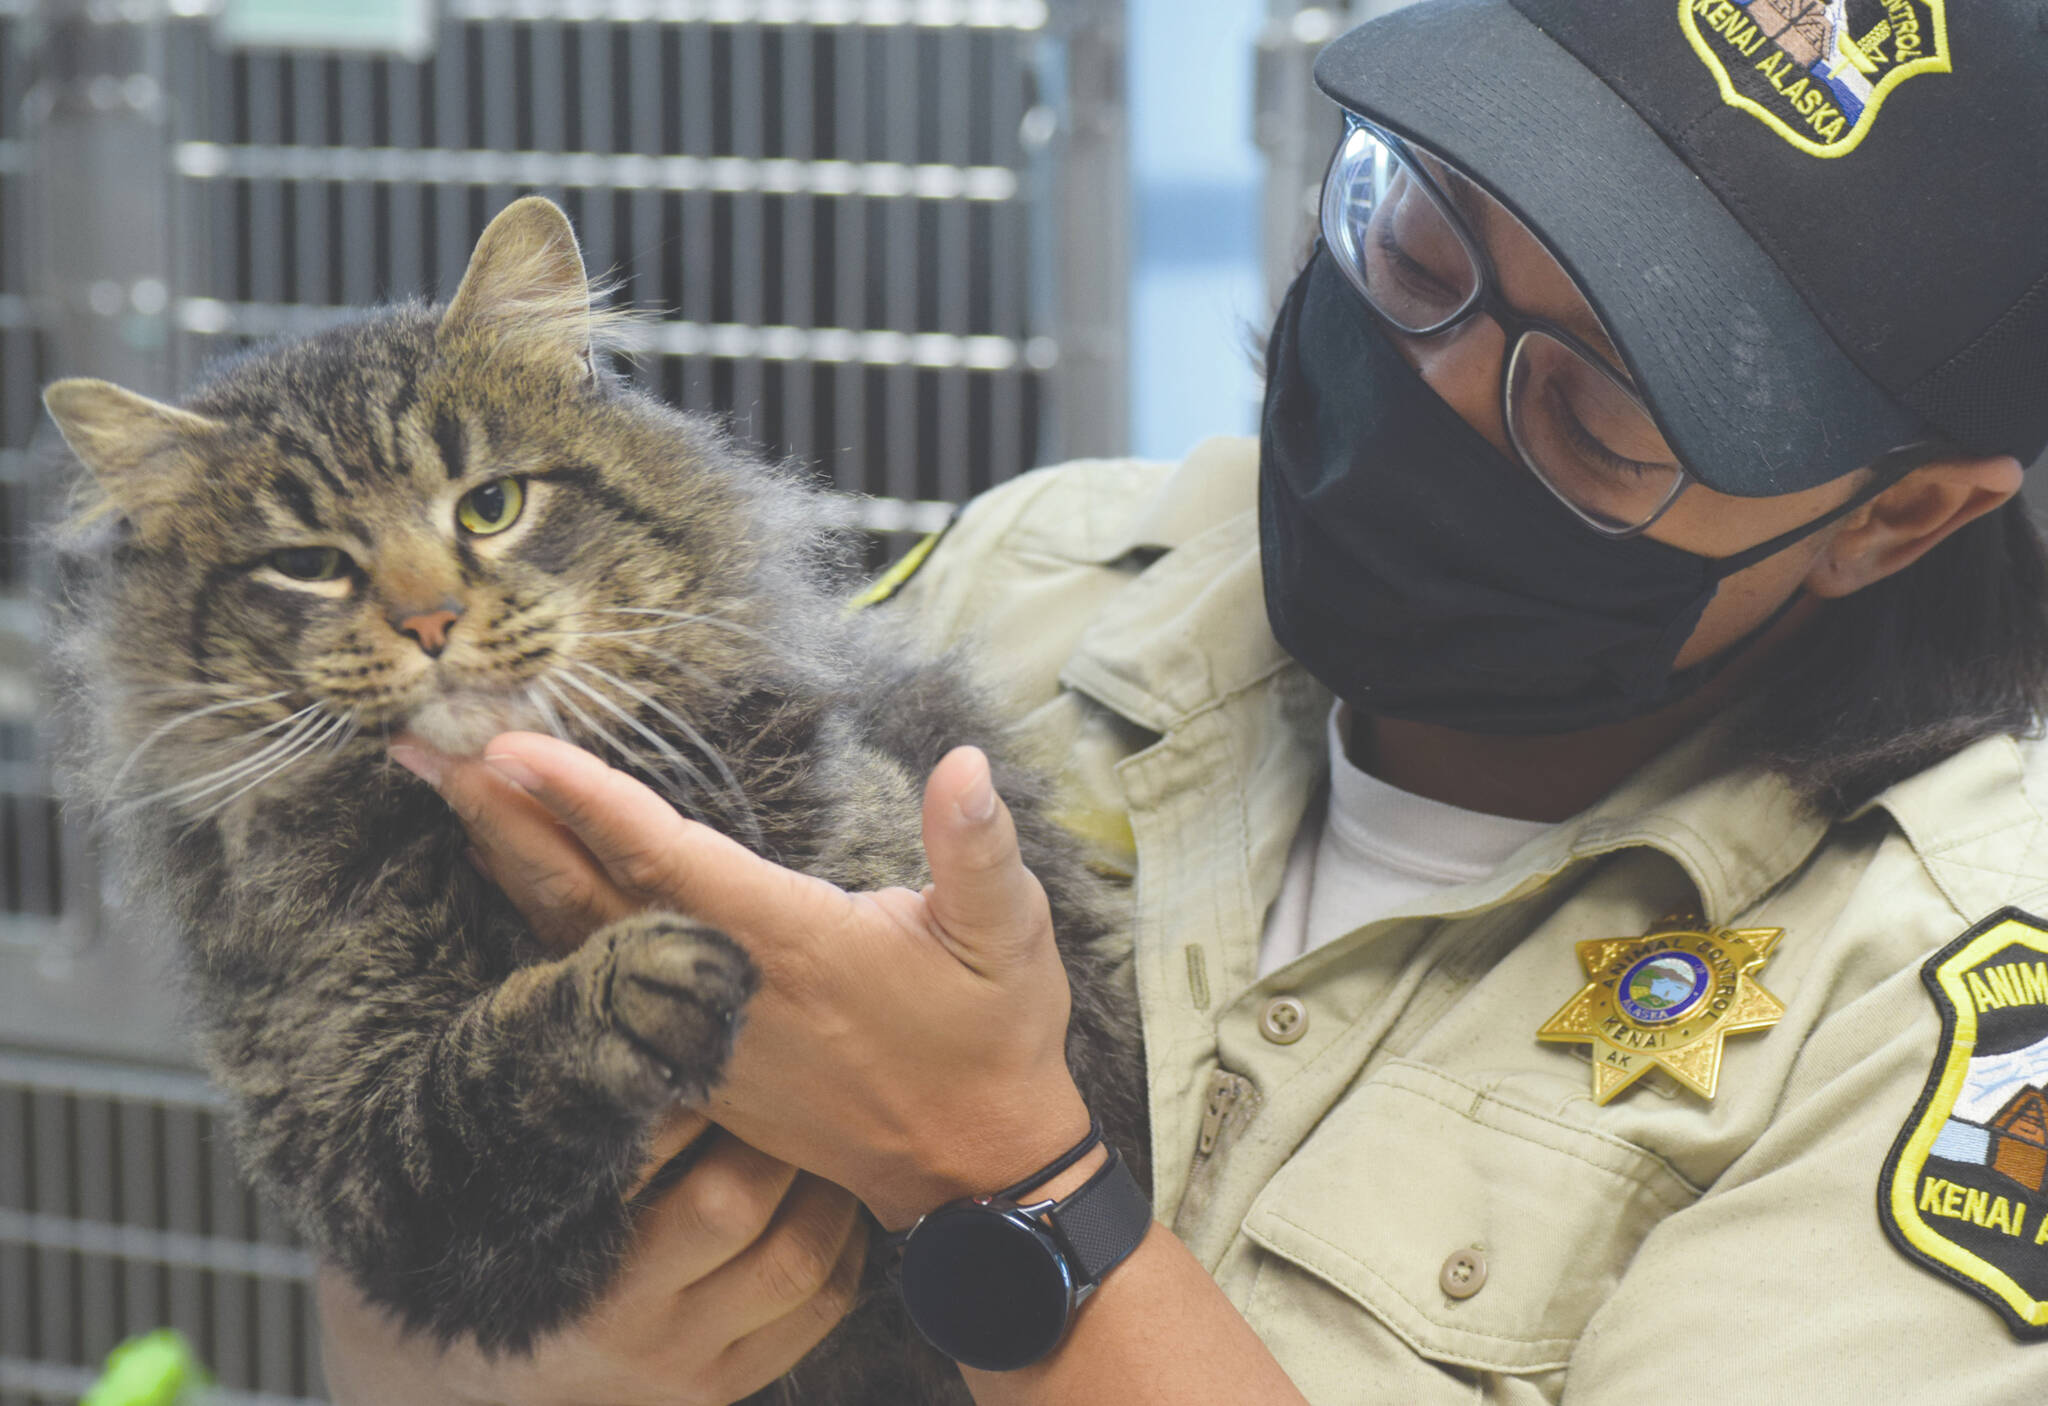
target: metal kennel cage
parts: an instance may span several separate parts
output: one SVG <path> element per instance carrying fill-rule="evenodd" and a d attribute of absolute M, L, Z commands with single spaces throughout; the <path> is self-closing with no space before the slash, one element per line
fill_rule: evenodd
<path fill-rule="evenodd" d="M 305 1252 L 241 1184 L 226 1153 L 218 1097 L 189 1069 L 157 937 L 129 922 L 51 797 L 37 738 L 35 570 L 24 540 L 52 501 L 37 390 L 56 375 L 91 374 L 167 394 L 215 357 L 373 301 L 450 291 L 485 220 L 520 192 L 550 193 L 575 219 L 590 266 L 619 280 L 619 298 L 650 311 L 636 373 L 676 404 L 726 415 L 744 436 L 808 464 L 844 492 L 846 520 L 875 534 L 876 558 L 945 520 L 952 503 L 1038 462 L 1122 447 L 1126 222 L 1121 0 L 0 0 L 0 1406 L 75 1400 L 115 1341 L 162 1324 L 183 1329 L 239 1406 L 320 1398 Z"/>

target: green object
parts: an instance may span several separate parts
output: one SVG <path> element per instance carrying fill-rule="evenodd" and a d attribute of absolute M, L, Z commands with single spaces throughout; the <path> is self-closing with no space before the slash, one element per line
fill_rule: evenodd
<path fill-rule="evenodd" d="M 161 1329 L 123 1342 L 109 1354 L 100 1379 L 81 1401 L 80 1406 L 200 1406 L 200 1396 L 212 1384 L 188 1341 L 175 1330 Z"/>

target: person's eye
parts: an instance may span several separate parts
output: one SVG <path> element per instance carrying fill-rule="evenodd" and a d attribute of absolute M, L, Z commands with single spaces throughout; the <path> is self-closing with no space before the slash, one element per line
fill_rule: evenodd
<path fill-rule="evenodd" d="M 1589 467 L 1616 476 L 1638 477 L 1654 472 L 1669 472 L 1672 466 L 1668 463 L 1637 460 L 1616 451 L 1588 424 L 1559 380 L 1554 379 L 1545 386 L 1551 405 L 1550 420 L 1562 433 L 1569 448 Z"/>
<path fill-rule="evenodd" d="M 335 580 L 347 574 L 353 564 L 345 552 L 331 547 L 295 547 L 273 551 L 265 562 L 281 574 L 292 579 L 311 582 Z"/>
<path fill-rule="evenodd" d="M 524 482 L 519 477 L 506 477 L 473 489 L 460 500 L 457 509 L 457 520 L 461 527 L 472 535 L 484 536 L 504 532 L 517 521 L 523 509 L 525 498 Z"/>
<path fill-rule="evenodd" d="M 1454 286 L 1451 280 L 1425 260 L 1431 251 L 1413 251 L 1402 242 L 1395 218 L 1376 221 L 1375 242 L 1398 278 L 1414 292 L 1438 302 L 1455 300 L 1463 295 L 1463 290 Z M 1440 266 L 1445 261 L 1439 256 L 1434 262 Z"/>

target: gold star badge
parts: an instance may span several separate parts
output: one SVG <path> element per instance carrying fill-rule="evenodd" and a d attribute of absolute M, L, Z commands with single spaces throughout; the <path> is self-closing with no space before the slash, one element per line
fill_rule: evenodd
<path fill-rule="evenodd" d="M 1784 1005 L 1754 979 L 1783 933 L 1781 929 L 1721 930 L 1712 931 L 1666 931 L 1638 937 L 1578 942 L 1576 951 L 1589 983 L 1536 1032 L 1538 1040 L 1590 1045 L 1596 1102 L 1604 1105 L 1656 1066 L 1706 1099 L 1715 1097 L 1724 1038 L 1731 1033 L 1768 1028 L 1783 1016 Z"/>

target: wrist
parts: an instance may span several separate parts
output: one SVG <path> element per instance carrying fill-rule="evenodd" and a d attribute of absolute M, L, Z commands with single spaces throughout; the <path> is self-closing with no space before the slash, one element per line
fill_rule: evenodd
<path fill-rule="evenodd" d="M 1061 1097 L 1029 1110 L 1011 1105 L 1002 1117 L 959 1131 L 949 1142 L 929 1148 L 891 1185 L 863 1198 L 885 1230 L 902 1230 L 938 1206 L 967 1197 L 984 1196 L 1024 1180 L 1074 1147 L 1088 1134 L 1091 1116 L 1070 1081 Z M 1101 1163 L 1106 1153 L 1098 1146 L 1074 1166 L 1030 1188 L 1026 1200 L 1035 1201 L 1062 1195 L 1080 1185 Z"/>

